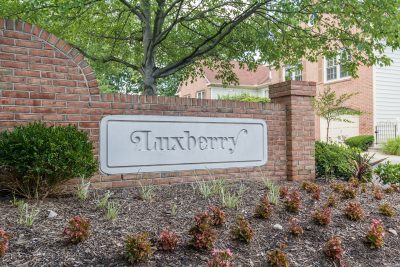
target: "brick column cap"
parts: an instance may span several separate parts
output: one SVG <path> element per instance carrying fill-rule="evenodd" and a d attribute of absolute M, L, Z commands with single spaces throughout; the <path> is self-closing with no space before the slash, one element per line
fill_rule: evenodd
<path fill-rule="evenodd" d="M 287 81 L 275 84 L 269 86 L 269 95 L 270 99 L 272 99 L 289 96 L 307 96 L 311 97 L 316 96 L 316 82 L 306 81 Z"/>

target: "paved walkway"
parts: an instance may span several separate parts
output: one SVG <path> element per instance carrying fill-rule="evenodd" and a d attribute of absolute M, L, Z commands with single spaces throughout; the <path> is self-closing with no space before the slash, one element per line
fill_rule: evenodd
<path fill-rule="evenodd" d="M 392 163 L 399 164 L 400 164 L 400 156 L 388 155 L 383 154 L 380 152 L 375 152 L 371 151 L 370 154 L 375 154 L 374 159 L 375 160 L 384 159 L 382 158 L 387 158 L 387 160 L 384 161 L 386 162 L 388 160 Z"/>

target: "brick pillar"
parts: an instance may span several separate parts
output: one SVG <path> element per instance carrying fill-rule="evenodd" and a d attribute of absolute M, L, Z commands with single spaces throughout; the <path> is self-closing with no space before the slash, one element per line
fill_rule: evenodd
<path fill-rule="evenodd" d="M 269 96 L 273 103 L 278 103 L 286 105 L 287 123 L 286 137 L 287 147 L 287 175 L 288 180 L 296 180 L 315 179 L 315 160 L 314 156 L 315 134 L 315 115 L 311 101 L 312 97 L 316 95 L 316 83 L 304 81 L 287 81 L 280 83 L 274 84 L 269 87 Z"/>

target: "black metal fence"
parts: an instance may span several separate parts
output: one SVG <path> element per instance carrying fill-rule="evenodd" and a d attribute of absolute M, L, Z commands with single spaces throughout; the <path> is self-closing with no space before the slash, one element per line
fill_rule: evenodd
<path fill-rule="evenodd" d="M 397 137 L 397 129 L 398 127 L 396 122 L 379 122 L 375 127 L 375 140 L 376 144 L 381 144 L 385 142 L 389 139 Z"/>

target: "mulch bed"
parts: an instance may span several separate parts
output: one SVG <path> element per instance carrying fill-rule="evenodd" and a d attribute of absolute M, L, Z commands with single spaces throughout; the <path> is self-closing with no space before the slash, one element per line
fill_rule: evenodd
<path fill-rule="evenodd" d="M 90 199 L 86 201 L 79 201 L 73 196 L 64 196 L 57 198 L 49 198 L 35 205 L 41 210 L 38 220 L 31 228 L 17 224 L 18 210 L 10 204 L 10 197 L 0 198 L 0 226 L 12 235 L 9 252 L 0 261 L 1 266 L 128 266 L 123 256 L 124 248 L 124 240 L 127 234 L 147 231 L 154 242 L 163 227 L 175 231 L 180 237 L 180 243 L 176 251 L 169 253 L 157 251 L 145 262 L 138 266 L 205 266 L 211 255 L 210 251 L 197 251 L 189 247 L 188 231 L 193 224 L 193 218 L 196 213 L 206 211 L 210 205 L 220 205 L 219 195 L 206 200 L 188 184 L 155 187 L 156 196 L 151 202 L 139 200 L 139 188 L 113 190 L 112 200 L 116 201 L 123 206 L 117 219 L 112 222 L 106 219 L 104 210 L 96 208 L 96 195 L 101 195 L 106 191 L 102 190 L 92 191 Z M 302 208 L 298 215 L 291 214 L 286 211 L 282 202 L 275 206 L 272 218 L 265 220 L 254 218 L 254 208 L 266 191 L 262 182 L 242 181 L 246 189 L 241 204 L 237 210 L 223 208 L 227 216 L 227 224 L 217 229 L 218 237 L 214 248 L 230 248 L 234 253 L 236 266 L 266 266 L 266 252 L 277 247 L 282 243 L 287 243 L 286 251 L 292 266 L 336 266 L 333 262 L 324 255 L 323 248 L 326 241 L 336 235 L 342 238 L 345 252 L 344 259 L 346 266 L 400 266 L 400 238 L 386 231 L 385 246 L 381 249 L 372 249 L 364 241 L 372 218 L 381 218 L 386 229 L 392 228 L 400 233 L 400 216 L 390 218 L 380 215 L 378 211 L 379 204 L 388 201 L 400 212 L 400 193 L 385 194 L 383 201 L 374 199 L 370 187 L 367 193 L 359 193 L 356 200 L 361 203 L 366 212 L 366 218 L 361 222 L 353 222 L 344 217 L 342 210 L 346 203 L 353 200 L 340 200 L 338 207 L 333 210 L 332 224 L 326 227 L 317 225 L 312 221 L 312 213 L 316 207 L 321 207 L 332 191 L 326 182 L 318 182 L 322 187 L 321 201 L 314 201 L 311 196 L 302 189 Z M 92 233 L 89 239 L 82 243 L 75 245 L 68 243 L 62 233 L 69 219 L 76 215 L 80 215 L 91 220 L 92 226 Z M 255 232 L 255 237 L 249 245 L 232 240 L 230 229 L 239 213 L 243 214 L 250 222 Z M 295 237 L 290 234 L 288 228 L 288 219 L 293 216 L 297 217 L 305 231 L 302 237 Z M 278 185 L 285 185 L 292 189 L 300 189 L 300 183 L 283 182 Z M 226 185 L 232 190 L 239 190 L 240 183 L 236 182 Z M 171 216 L 171 207 L 174 202 L 177 206 L 177 216 Z M 50 209 L 59 215 L 51 220 L 47 217 Z M 274 230 L 273 225 L 277 223 L 283 225 L 283 230 Z"/>

